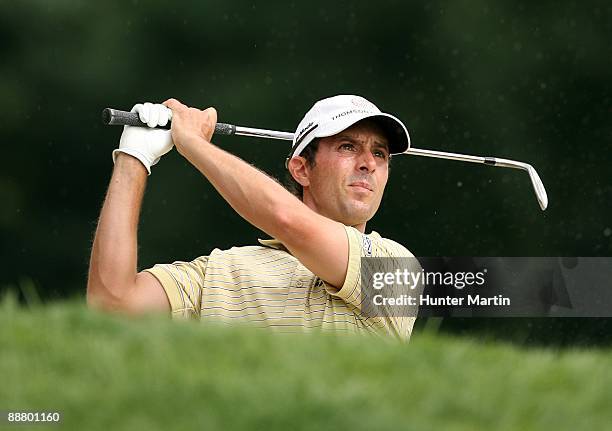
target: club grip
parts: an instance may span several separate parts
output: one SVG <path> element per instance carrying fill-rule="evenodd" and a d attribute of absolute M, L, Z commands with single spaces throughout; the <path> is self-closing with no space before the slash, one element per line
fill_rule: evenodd
<path fill-rule="evenodd" d="M 118 125 L 125 126 L 125 125 L 141 127 L 147 127 L 147 124 L 141 121 L 138 114 L 134 112 L 130 112 L 109 108 L 105 108 L 102 112 L 102 120 L 103 124 L 108 125 Z M 162 128 L 169 129 L 171 124 L 167 124 L 165 127 L 158 126 L 158 128 Z"/>
<path fill-rule="evenodd" d="M 138 113 L 124 111 L 111 108 L 105 108 L 102 112 L 102 120 L 103 124 L 108 125 L 134 126 L 141 127 L 148 127 L 148 125 L 140 120 Z M 217 123 L 215 127 L 215 134 L 227 135 L 231 135 L 235 134 L 236 128 L 234 125 L 222 123 Z M 158 126 L 159 129 L 170 129 L 172 123 L 168 122 L 167 126 Z"/>

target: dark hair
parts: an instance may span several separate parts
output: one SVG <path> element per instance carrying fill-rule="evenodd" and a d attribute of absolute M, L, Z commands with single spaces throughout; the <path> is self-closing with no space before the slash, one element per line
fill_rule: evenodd
<path fill-rule="evenodd" d="M 306 159 L 307 165 L 311 168 L 315 167 L 316 164 L 315 159 L 317 150 L 319 146 L 320 138 L 315 138 L 311 143 L 306 146 L 300 155 Z M 286 189 L 294 195 L 300 199 L 303 199 L 303 186 L 294 179 L 289 170 L 287 170 L 284 181 L 283 182 Z"/>

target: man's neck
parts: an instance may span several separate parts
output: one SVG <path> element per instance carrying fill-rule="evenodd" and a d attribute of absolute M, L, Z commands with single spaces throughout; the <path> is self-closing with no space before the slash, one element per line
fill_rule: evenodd
<path fill-rule="evenodd" d="M 321 211 L 313 200 L 306 196 L 302 200 L 303 203 L 315 212 L 328 218 L 349 226 L 353 227 L 362 233 L 365 233 L 366 223 L 368 222 L 363 222 L 355 225 L 349 224 L 328 215 L 323 211 Z"/>
<path fill-rule="evenodd" d="M 366 223 L 365 222 L 360 224 L 351 226 L 353 227 L 362 233 L 362 234 L 366 232 L 365 231 Z"/>

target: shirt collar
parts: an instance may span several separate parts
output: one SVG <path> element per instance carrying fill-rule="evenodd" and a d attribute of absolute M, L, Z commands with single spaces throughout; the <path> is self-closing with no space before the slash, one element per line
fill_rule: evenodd
<path fill-rule="evenodd" d="M 282 243 L 282 242 L 276 239 L 258 239 L 259 243 L 264 246 L 288 252 L 288 250 Z M 368 237 L 372 237 L 376 239 L 381 239 L 380 235 L 377 232 L 373 231 L 369 234 L 367 234 Z"/>
<path fill-rule="evenodd" d="M 279 240 L 275 239 L 258 239 L 259 243 L 263 245 L 264 246 L 284 251 L 288 251 L 284 245 Z"/>

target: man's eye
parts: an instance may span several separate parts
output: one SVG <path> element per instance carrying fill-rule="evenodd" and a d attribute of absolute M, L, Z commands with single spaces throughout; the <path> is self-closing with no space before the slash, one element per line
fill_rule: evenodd
<path fill-rule="evenodd" d="M 375 156 L 383 159 L 386 159 L 387 157 L 386 153 L 385 153 L 381 151 L 375 151 Z"/>
<path fill-rule="evenodd" d="M 346 149 L 350 150 L 354 149 L 354 145 L 350 143 L 345 143 L 340 146 L 341 149 Z"/>

